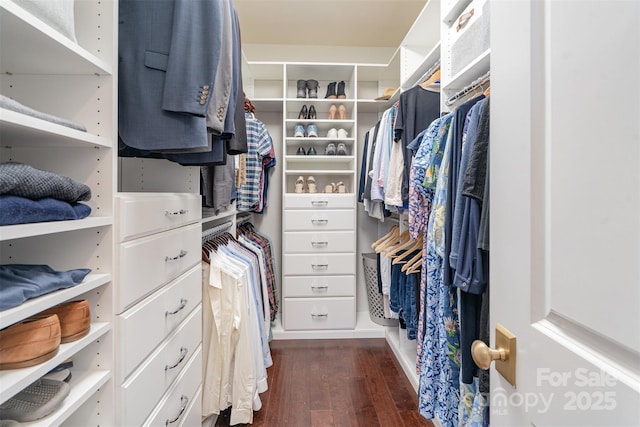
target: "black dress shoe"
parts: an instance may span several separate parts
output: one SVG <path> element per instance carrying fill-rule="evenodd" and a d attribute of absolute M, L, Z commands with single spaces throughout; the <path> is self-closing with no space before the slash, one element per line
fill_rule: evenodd
<path fill-rule="evenodd" d="M 317 119 L 317 115 L 315 107 L 312 105 L 311 104 L 308 110 L 307 118 L 310 120 L 314 120 Z"/>
<path fill-rule="evenodd" d="M 307 119 L 308 117 L 308 112 L 306 104 L 304 105 L 303 105 L 299 113 L 298 119 L 300 120 Z"/>
<path fill-rule="evenodd" d="M 296 150 L 296 155 L 306 155 L 305 151 L 303 147 L 298 147 L 297 152 Z"/>
<path fill-rule="evenodd" d="M 307 155 L 317 155 L 316 149 L 312 146 L 313 147 L 309 147 L 309 149 L 307 151 Z"/>

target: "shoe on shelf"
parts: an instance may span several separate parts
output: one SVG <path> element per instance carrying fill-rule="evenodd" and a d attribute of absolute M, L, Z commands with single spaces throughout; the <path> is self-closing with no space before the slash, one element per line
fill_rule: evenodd
<path fill-rule="evenodd" d="M 307 151 L 307 155 L 317 155 L 317 151 L 316 150 L 312 145 Z"/>
<path fill-rule="evenodd" d="M 296 155 L 306 155 L 305 149 L 301 146 L 299 147 L 298 148 L 296 152 Z"/>
<path fill-rule="evenodd" d="M 337 155 L 341 155 L 343 156 L 347 155 L 346 145 L 343 143 L 338 143 L 337 147 L 336 152 Z"/>
<path fill-rule="evenodd" d="M 56 380 L 40 378 L 0 405 L 0 419 L 8 419 L 17 421 L 23 423 L 40 419 L 45 417 L 58 409 L 69 394 L 71 389 L 70 385 L 65 382 Z"/>
<path fill-rule="evenodd" d="M 308 111 L 307 115 L 307 119 L 312 120 L 316 120 L 317 118 L 317 113 L 315 108 L 314 105 L 310 105 Z"/>
<path fill-rule="evenodd" d="M 335 155 L 336 153 L 336 147 L 334 143 L 329 143 L 326 148 L 325 151 L 325 155 Z"/>
<path fill-rule="evenodd" d="M 304 120 L 308 118 L 308 115 L 307 104 L 303 105 L 300 111 L 298 116 L 298 120 Z"/>
<path fill-rule="evenodd" d="M 307 82 L 304 80 L 297 80 L 297 98 L 306 98 L 307 96 L 307 91 L 306 93 L 307 87 Z"/>
<path fill-rule="evenodd" d="M 330 193 L 328 194 L 334 193 L 335 187 L 335 183 L 330 183 L 332 184 L 327 184 L 324 189 L 324 193 Z"/>
<path fill-rule="evenodd" d="M 305 137 L 305 127 L 300 124 L 299 124 L 295 126 L 294 131 L 294 137 Z"/>
<path fill-rule="evenodd" d="M 343 194 L 346 193 L 346 188 L 345 184 L 341 181 L 337 183 L 336 182 L 334 192 L 337 193 Z"/>
<path fill-rule="evenodd" d="M 325 99 L 335 99 L 336 97 L 336 82 L 330 82 L 327 87 L 327 91 L 325 97 Z"/>
<path fill-rule="evenodd" d="M 40 313 L 44 315 L 57 314 L 60 323 L 61 333 L 61 343 L 66 343 L 75 341 L 85 336 L 89 333 L 91 320 L 89 304 L 87 300 L 77 300 L 64 303 L 53 307 Z"/>
<path fill-rule="evenodd" d="M 45 315 L 37 314 L 1 330 L 0 331 L 0 370 L 23 368 L 36 365 L 52 358 L 57 354 L 61 340 L 61 331 L 60 322 L 56 314 Z"/>
<path fill-rule="evenodd" d="M 337 134 L 338 139 L 346 139 L 348 136 L 348 132 L 344 129 L 338 129 Z"/>
<path fill-rule="evenodd" d="M 319 87 L 319 84 L 317 80 L 307 80 L 306 83 L 306 87 L 308 91 L 308 98 L 318 98 L 317 92 Z"/>
<path fill-rule="evenodd" d="M 338 106 L 337 113 L 338 111 L 338 119 L 341 120 L 345 120 L 347 119 L 346 114 L 346 108 L 343 103 Z"/>
<path fill-rule="evenodd" d="M 313 176 L 309 176 L 307 179 L 308 194 L 309 193 L 316 193 L 317 191 L 316 186 L 316 182 L 314 177 Z"/>
<path fill-rule="evenodd" d="M 315 124 L 311 124 L 309 125 L 308 125 L 306 130 L 307 132 L 307 137 L 318 137 L 318 129 L 316 125 Z"/>
<path fill-rule="evenodd" d="M 337 98 L 340 99 L 344 99 L 346 98 L 345 89 L 345 83 L 344 81 L 340 81 L 337 85 L 336 94 Z"/>
<path fill-rule="evenodd" d="M 337 112 L 337 108 L 335 104 L 331 104 L 328 111 L 328 120 L 335 120 L 336 118 Z"/>
<path fill-rule="evenodd" d="M 295 184 L 295 193 L 303 193 L 304 191 L 304 184 L 305 184 L 303 176 L 299 176 L 296 181 Z"/>
<path fill-rule="evenodd" d="M 328 130 L 327 134 L 327 138 L 333 139 L 337 139 L 338 137 L 338 132 L 336 128 L 332 128 Z"/>

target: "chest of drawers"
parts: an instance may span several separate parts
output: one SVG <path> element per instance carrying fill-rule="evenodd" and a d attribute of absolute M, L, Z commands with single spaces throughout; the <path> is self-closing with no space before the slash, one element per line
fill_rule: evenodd
<path fill-rule="evenodd" d="M 195 414 L 199 419 L 201 405 L 199 397 L 201 383 L 202 301 L 200 256 L 201 240 L 201 202 L 198 194 L 152 193 L 120 193 L 116 198 L 116 217 L 119 242 L 117 249 L 118 283 L 116 298 L 116 351 L 118 362 L 116 368 L 116 405 L 121 409 L 116 416 L 117 425 L 153 425 L 176 419 L 175 425 L 182 425 Z"/>

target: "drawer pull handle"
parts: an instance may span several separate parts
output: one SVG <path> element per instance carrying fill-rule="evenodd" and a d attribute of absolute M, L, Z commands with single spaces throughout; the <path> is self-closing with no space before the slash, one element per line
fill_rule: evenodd
<path fill-rule="evenodd" d="M 165 371 L 176 368 L 178 366 L 182 363 L 188 353 L 188 349 L 183 347 L 181 347 L 180 352 L 180 356 L 178 361 L 172 365 L 165 365 Z"/>
<path fill-rule="evenodd" d="M 328 288 L 328 286 L 312 286 L 314 285 L 311 286 L 312 290 L 327 290 Z"/>
<path fill-rule="evenodd" d="M 314 313 L 311 314 L 312 318 L 326 318 L 328 317 L 328 313 L 322 314 L 312 314 Z"/>
<path fill-rule="evenodd" d="M 311 264 L 311 267 L 314 269 L 324 269 L 328 268 L 328 264 Z"/>
<path fill-rule="evenodd" d="M 165 420 L 165 426 L 169 426 L 168 425 L 176 422 L 180 419 L 187 407 L 189 399 L 187 396 L 183 395 L 181 397 L 181 408 L 178 414 L 173 420 L 169 420 L 169 419 Z"/>
<path fill-rule="evenodd" d="M 165 317 L 176 314 L 185 308 L 189 300 L 182 298 L 180 300 L 180 305 L 176 310 L 172 311 L 166 311 L 165 313 Z"/>
<path fill-rule="evenodd" d="M 180 215 L 184 215 L 188 213 L 188 210 L 182 209 L 178 211 L 172 211 L 174 212 L 169 211 L 165 211 L 165 216 L 171 217 Z"/>
<path fill-rule="evenodd" d="M 180 253 L 176 256 L 175 257 L 165 256 L 165 262 L 177 260 L 186 256 L 188 252 L 184 250 L 180 250 Z"/>
<path fill-rule="evenodd" d="M 326 219 L 313 219 L 311 220 L 312 224 L 316 225 L 317 224 L 324 225 L 328 223 L 328 220 Z"/>
<path fill-rule="evenodd" d="M 311 201 L 312 206 L 326 206 L 328 205 L 328 201 Z"/>
<path fill-rule="evenodd" d="M 317 242 L 313 241 L 311 243 L 314 248 L 319 247 L 327 247 L 329 242 L 325 241 L 321 241 Z"/>

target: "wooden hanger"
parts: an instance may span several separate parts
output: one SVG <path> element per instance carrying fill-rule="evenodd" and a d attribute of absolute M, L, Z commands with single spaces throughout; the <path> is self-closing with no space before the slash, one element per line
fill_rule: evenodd
<path fill-rule="evenodd" d="M 372 243 L 371 248 L 376 249 L 374 248 L 390 238 L 393 238 L 397 236 L 399 232 L 399 227 L 395 224 L 387 233 L 374 242 Z"/>
<path fill-rule="evenodd" d="M 423 263 L 422 259 L 417 260 L 412 266 L 409 266 L 405 272 L 407 275 L 421 271 L 422 267 L 422 263 Z"/>
<path fill-rule="evenodd" d="M 417 250 L 422 250 L 423 244 L 423 238 L 421 234 L 416 241 L 412 241 L 413 243 L 406 251 L 401 254 L 393 256 L 393 254 L 389 255 L 394 259 L 392 264 L 403 264 L 407 262 L 406 260 L 411 254 Z M 392 252 L 395 253 L 403 249 L 404 248 L 394 248 Z"/>
<path fill-rule="evenodd" d="M 408 229 L 402 234 L 406 233 L 406 238 L 399 242 L 395 245 L 391 245 L 385 249 L 384 254 L 386 257 L 396 258 L 392 255 L 402 250 L 410 247 L 415 244 L 415 241 L 411 239 Z"/>
<path fill-rule="evenodd" d="M 422 88 L 426 88 L 430 85 L 434 83 L 439 80 L 440 80 L 441 75 L 441 71 L 439 67 L 427 80 L 419 84 Z"/>
<path fill-rule="evenodd" d="M 397 237 L 386 242 L 376 248 L 376 253 L 381 253 L 392 246 L 402 244 L 408 242 L 406 241 L 411 241 L 409 231 L 405 229 L 405 231 L 398 235 Z"/>
<path fill-rule="evenodd" d="M 416 262 L 422 263 L 423 251 L 424 250 L 420 250 L 420 252 L 410 259 L 406 264 L 402 266 L 401 270 L 402 272 L 406 272 L 413 267 Z"/>
<path fill-rule="evenodd" d="M 485 90 L 483 93 L 483 94 L 485 97 L 489 97 L 490 95 L 490 84 Z"/>

